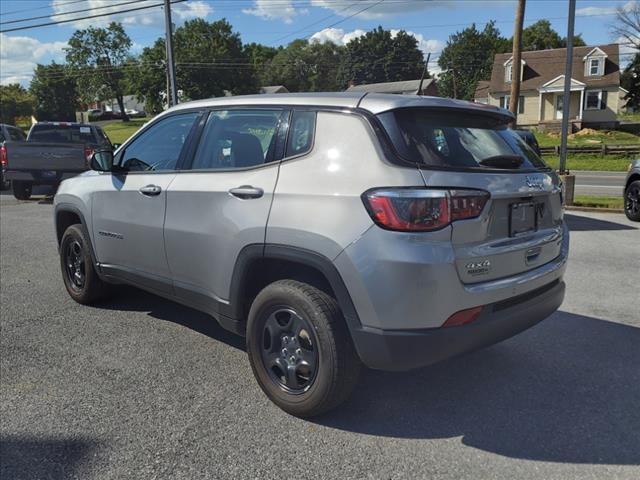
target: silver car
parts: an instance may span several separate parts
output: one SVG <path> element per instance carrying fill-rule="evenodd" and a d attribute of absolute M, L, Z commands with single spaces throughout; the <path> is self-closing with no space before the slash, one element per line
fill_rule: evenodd
<path fill-rule="evenodd" d="M 346 399 L 356 384 L 361 365 L 383 370 L 405 370 L 420 367 L 503 340 L 543 320 L 562 304 L 569 235 L 563 219 L 562 188 L 558 178 L 522 140 L 506 128 L 513 118 L 506 110 L 462 101 L 414 96 L 332 93 L 246 96 L 190 102 L 175 107 L 155 118 L 115 152 L 95 152 L 91 171 L 63 182 L 55 198 L 55 219 L 63 279 L 70 296 L 86 305 L 107 294 L 109 282 L 130 284 L 211 314 L 226 329 L 245 336 L 250 363 L 261 389 L 282 409 L 300 417 L 324 413 Z"/>

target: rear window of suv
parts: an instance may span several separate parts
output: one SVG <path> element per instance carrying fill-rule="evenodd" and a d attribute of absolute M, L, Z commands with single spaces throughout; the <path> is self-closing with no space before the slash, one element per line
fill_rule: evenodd
<path fill-rule="evenodd" d="M 482 168 L 518 170 L 525 170 L 547 168 L 547 166 L 523 140 L 509 130 L 505 124 L 487 115 L 474 115 L 469 113 L 447 112 L 430 109 L 413 108 L 395 110 L 383 113 L 378 116 L 400 156 L 406 160 L 426 166 L 457 169 L 466 168 Z"/>
<path fill-rule="evenodd" d="M 57 143 L 76 143 L 91 144 L 100 143 L 93 132 L 91 127 L 87 126 L 73 125 L 37 124 L 33 126 L 29 136 L 29 141 Z"/>

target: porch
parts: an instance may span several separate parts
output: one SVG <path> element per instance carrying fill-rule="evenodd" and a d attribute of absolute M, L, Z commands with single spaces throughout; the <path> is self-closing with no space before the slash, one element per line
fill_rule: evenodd
<path fill-rule="evenodd" d="M 573 124 L 582 122 L 585 89 L 586 85 L 572 78 L 571 81 L 569 102 L 569 106 L 564 106 L 564 74 L 539 87 L 539 109 L 538 124 L 553 126 L 553 124 L 561 122 L 564 110 L 568 107 L 569 121 Z"/>

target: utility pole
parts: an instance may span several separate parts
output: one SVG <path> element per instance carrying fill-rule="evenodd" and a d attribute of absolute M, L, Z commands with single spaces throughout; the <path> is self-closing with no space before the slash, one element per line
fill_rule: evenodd
<path fill-rule="evenodd" d="M 173 56 L 172 35 L 172 31 L 171 12 L 170 8 L 171 0 L 164 0 L 165 18 L 165 32 L 166 38 L 165 42 L 166 46 L 166 57 L 169 80 L 170 85 L 169 86 L 170 91 L 167 92 L 167 101 L 170 106 L 178 104 L 175 74 L 175 65 Z"/>
<path fill-rule="evenodd" d="M 424 66 L 417 93 L 418 95 L 422 95 L 422 91 L 423 83 L 425 76 L 428 72 L 428 66 L 430 58 L 431 52 L 429 52 L 427 58 L 426 63 L 425 61 Z"/>
<path fill-rule="evenodd" d="M 574 197 L 575 176 L 569 174 L 566 168 L 567 152 L 567 140 L 570 109 L 570 92 L 572 71 L 573 55 L 573 45 L 575 14 L 576 0 L 569 0 L 569 7 L 567 37 L 566 60 L 563 98 L 560 155 L 560 160 L 559 173 L 565 185 L 565 205 L 572 205 Z M 581 104 L 578 108 L 582 108 Z"/>
<path fill-rule="evenodd" d="M 453 99 L 457 99 L 457 84 L 456 77 L 455 66 L 452 62 L 451 66 L 452 70 L 453 95 Z"/>
<path fill-rule="evenodd" d="M 522 39 L 522 34 L 526 0 L 519 0 L 518 3 L 515 17 L 512 58 L 511 93 L 509 104 L 509 109 L 515 117 L 513 127 L 517 126 L 518 105 L 519 101 L 521 75 Z"/>

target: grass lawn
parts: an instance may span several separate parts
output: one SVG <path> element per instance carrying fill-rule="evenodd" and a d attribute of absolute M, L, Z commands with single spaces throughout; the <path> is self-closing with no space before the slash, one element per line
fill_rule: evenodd
<path fill-rule="evenodd" d="M 588 207 L 597 208 L 602 208 L 623 209 L 623 200 L 622 196 L 618 197 L 608 196 L 596 196 L 576 195 L 574 198 L 574 206 Z"/>
<path fill-rule="evenodd" d="M 579 135 L 575 134 L 569 135 L 568 141 L 568 145 L 572 146 L 583 145 L 603 145 L 601 144 L 615 145 L 640 144 L 640 137 L 627 132 L 615 131 L 591 131 L 594 132 L 587 135 Z M 555 146 L 560 144 L 560 133 L 535 131 L 535 135 L 538 142 L 541 147 Z"/>
<path fill-rule="evenodd" d="M 618 120 L 622 121 L 633 122 L 640 122 L 640 112 L 636 112 L 634 113 L 630 113 L 622 114 L 618 116 Z"/>
<path fill-rule="evenodd" d="M 627 171 L 628 166 L 633 157 L 622 155 L 609 155 L 605 156 L 590 154 L 569 154 L 567 161 L 567 168 L 571 170 L 606 171 Z M 557 170 L 559 167 L 559 156 L 544 156 L 543 159 L 549 166 Z"/>
<path fill-rule="evenodd" d="M 135 118 L 137 119 L 132 119 L 128 122 L 116 121 L 104 125 L 103 128 L 112 143 L 123 143 L 146 123 L 151 119 L 147 118 Z"/>

